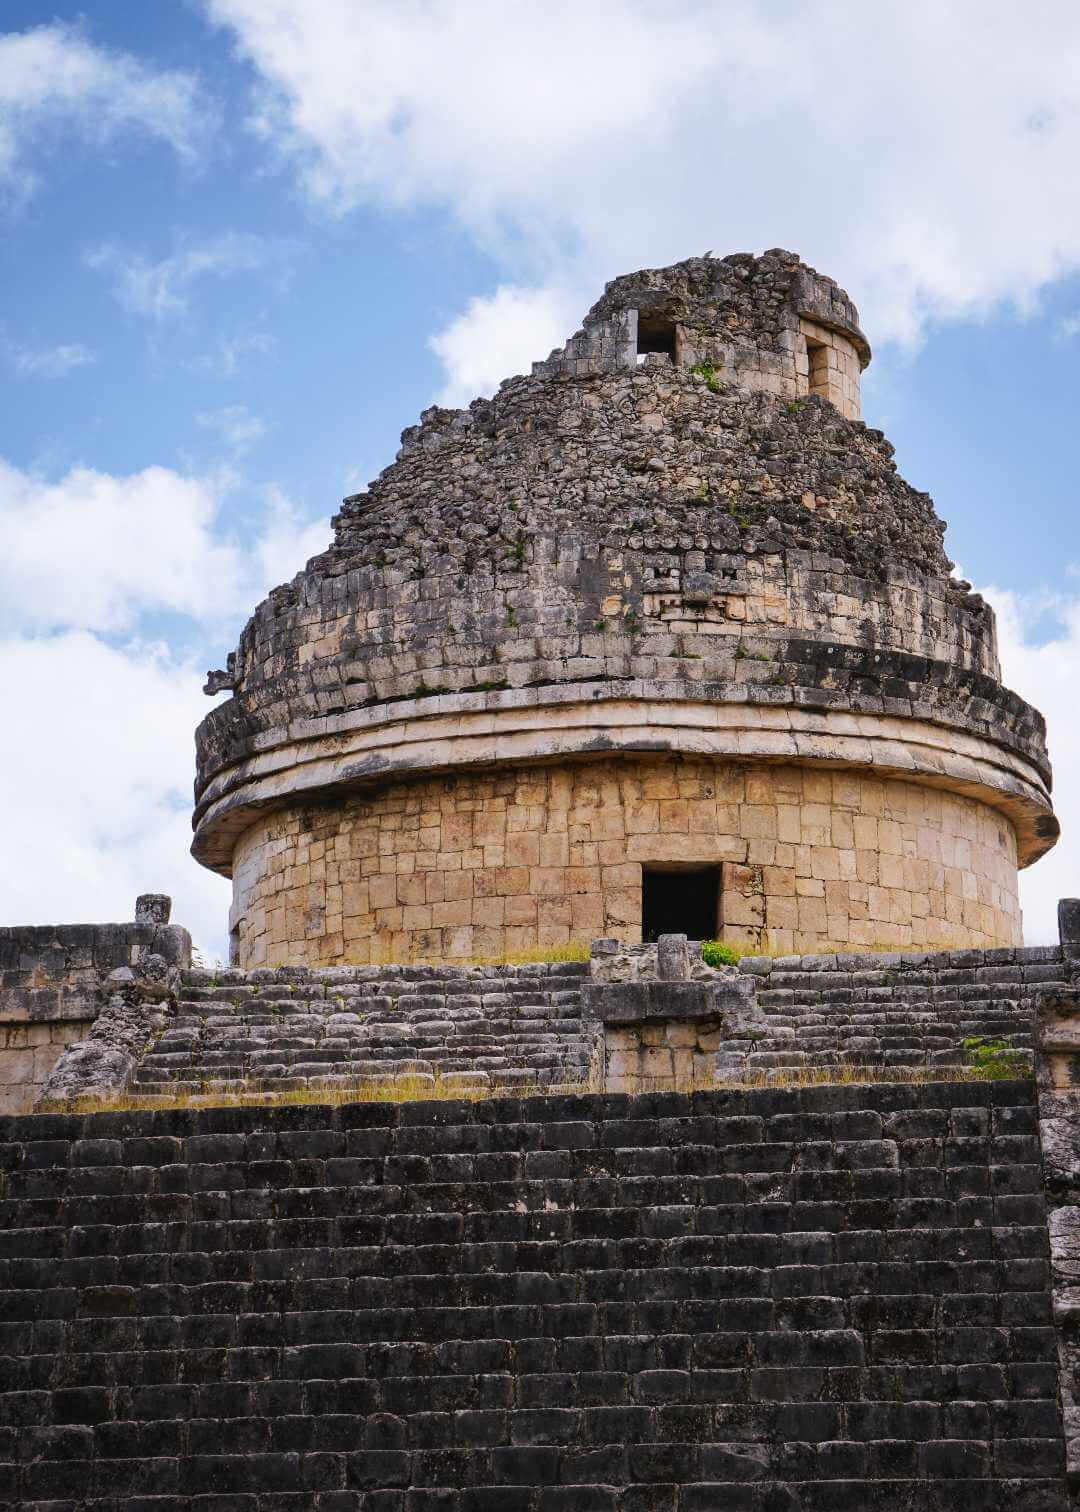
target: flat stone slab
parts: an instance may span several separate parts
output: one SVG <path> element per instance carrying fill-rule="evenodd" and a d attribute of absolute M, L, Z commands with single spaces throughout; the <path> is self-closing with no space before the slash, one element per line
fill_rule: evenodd
<path fill-rule="evenodd" d="M 584 1015 L 606 1024 L 633 1023 L 673 1019 L 712 1019 L 728 1014 L 744 1014 L 754 1001 L 754 986 L 751 980 L 734 976 L 712 982 L 694 981 L 688 982 L 654 981 L 582 986 Z"/>

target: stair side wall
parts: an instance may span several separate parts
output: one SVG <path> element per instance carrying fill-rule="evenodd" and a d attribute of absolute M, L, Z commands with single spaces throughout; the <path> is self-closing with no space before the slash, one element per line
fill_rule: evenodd
<path fill-rule="evenodd" d="M 144 954 L 157 953 L 171 965 L 190 966 L 192 940 L 185 929 L 146 922 L 130 923 L 15 926 L 0 928 L 0 1113 L 28 1113 L 64 1048 L 84 1039 L 102 1007 L 101 982 L 116 968 L 136 966 Z"/>

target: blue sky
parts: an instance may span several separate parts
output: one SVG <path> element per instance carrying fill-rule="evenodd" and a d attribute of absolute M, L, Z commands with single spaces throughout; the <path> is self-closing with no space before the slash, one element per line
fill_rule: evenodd
<path fill-rule="evenodd" d="M 865 418 L 889 434 L 905 477 L 933 494 L 954 560 L 997 604 L 1007 679 L 1048 713 L 1065 840 L 1024 882 L 1029 940 L 1051 939 L 1055 897 L 1080 890 L 1074 865 L 1080 828 L 1080 726 L 1072 691 L 1080 664 L 1080 556 L 1073 528 L 1080 311 L 1080 17 L 1067 0 L 1035 0 L 1022 18 L 1002 3 L 881 2 L 872 17 L 853 0 L 730 0 L 720 27 L 714 3 L 554 0 L 540 11 L 513 0 L 179 0 L 41 5 L 8 0 L 0 16 L 0 613 L 0 667 L 18 694 L 0 762 L 9 835 L 21 862 L 0 881 L 0 915 L 8 922 L 127 917 L 136 891 L 166 889 L 209 953 L 221 952 L 228 886 L 187 861 L 192 726 L 209 705 L 198 690 L 205 667 L 221 665 L 256 599 L 325 544 L 336 505 L 392 459 L 399 434 L 433 398 L 465 402 L 570 334 L 609 276 L 697 253 L 790 247 L 844 284 L 861 308 L 876 358 L 864 381 Z"/>

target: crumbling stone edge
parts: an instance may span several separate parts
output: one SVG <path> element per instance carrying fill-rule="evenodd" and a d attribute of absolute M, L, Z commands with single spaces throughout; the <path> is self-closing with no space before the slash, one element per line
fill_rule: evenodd
<path fill-rule="evenodd" d="M 171 899 L 163 894 L 143 894 L 136 901 L 136 924 L 154 927 L 149 947 L 135 952 L 134 965 L 117 967 L 103 976 L 98 985 L 99 1010 L 88 1035 L 65 1050 L 54 1065 L 35 1102 L 35 1111 L 58 1110 L 85 1099 L 102 1100 L 114 1098 L 128 1089 L 147 1050 L 177 1011 L 182 971 L 191 965 L 191 940 L 186 930 L 170 927 Z"/>
<path fill-rule="evenodd" d="M 1058 906 L 1059 935 L 1071 986 L 1039 1001 L 1036 1029 L 1036 1066 L 1039 1124 L 1050 1248 L 1052 1298 L 1058 1350 L 1059 1384 L 1065 1441 L 1067 1475 L 1072 1486 L 1080 1485 L 1080 899 L 1061 899 Z"/>

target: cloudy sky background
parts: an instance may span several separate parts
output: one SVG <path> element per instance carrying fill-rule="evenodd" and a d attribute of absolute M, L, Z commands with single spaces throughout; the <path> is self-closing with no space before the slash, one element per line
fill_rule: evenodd
<path fill-rule="evenodd" d="M 1080 548 L 1075 529 L 1080 292 L 1080 10 L 1069 0 L 877 0 L 546 0 L 115 0 L 5 1 L 0 38 L 0 658 L 5 698 L 0 755 L 0 922 L 129 918 L 137 891 L 164 890 L 209 955 L 223 954 L 228 885 L 188 859 L 193 726 L 209 706 L 200 689 L 206 667 L 222 665 L 256 599 L 327 543 L 333 509 L 392 459 L 399 433 L 432 399 L 463 404 L 565 339 L 610 276 L 694 254 L 788 247 L 839 280 L 857 301 L 876 356 L 864 380 L 865 417 L 891 435 L 903 475 L 934 495 L 952 557 L 997 606 L 1006 680 L 1048 715 L 1064 842 L 1022 879 L 1028 942 L 1053 940 L 1055 899 L 1080 891 Z"/>

